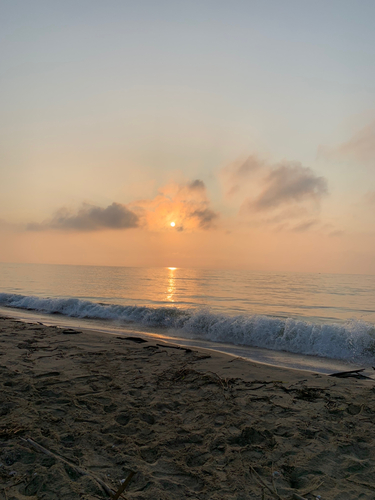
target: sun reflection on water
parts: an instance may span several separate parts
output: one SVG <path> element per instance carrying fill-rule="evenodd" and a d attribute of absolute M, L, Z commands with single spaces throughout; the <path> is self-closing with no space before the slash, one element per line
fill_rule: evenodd
<path fill-rule="evenodd" d="M 175 301 L 176 285 L 175 272 L 177 268 L 175 267 L 168 267 L 169 274 L 168 278 L 167 299 L 170 302 L 174 303 Z"/>

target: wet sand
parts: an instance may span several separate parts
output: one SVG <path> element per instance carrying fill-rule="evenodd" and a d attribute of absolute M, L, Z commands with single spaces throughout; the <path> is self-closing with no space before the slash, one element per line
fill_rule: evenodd
<path fill-rule="evenodd" d="M 28 323 L 2 317 L 0 323 L 0 499 L 84 499 L 109 498 L 108 489 L 116 492 L 131 470 L 136 472 L 124 494 L 127 499 L 150 499 L 236 500 L 281 498 L 334 499 L 375 499 L 375 384 L 373 380 L 339 379 L 323 375 L 262 365 L 218 353 L 195 348 L 184 349 L 151 339 L 139 343 L 132 339 L 88 331 L 75 332 L 61 328 Z"/>

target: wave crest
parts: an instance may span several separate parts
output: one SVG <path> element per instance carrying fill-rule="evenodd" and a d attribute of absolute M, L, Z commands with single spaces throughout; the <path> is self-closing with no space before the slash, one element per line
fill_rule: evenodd
<path fill-rule="evenodd" d="M 85 319 L 97 319 L 121 322 L 131 322 L 150 327 L 173 329 L 174 334 L 181 337 L 242 345 L 343 360 L 372 363 L 375 355 L 375 325 L 358 320 L 352 320 L 342 324 L 318 324 L 290 318 L 284 319 L 261 315 L 237 316 L 232 317 L 212 313 L 208 310 L 184 310 L 171 307 L 156 308 L 95 303 L 74 298 L 65 299 L 47 298 L 0 293 L 0 305 L 52 314 L 56 314 Z"/>

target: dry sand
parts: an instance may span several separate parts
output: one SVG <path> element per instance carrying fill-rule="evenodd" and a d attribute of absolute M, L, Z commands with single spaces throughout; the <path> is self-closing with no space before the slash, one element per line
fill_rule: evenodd
<path fill-rule="evenodd" d="M 375 381 L 342 379 L 261 365 L 213 352 L 196 349 L 175 349 L 154 340 L 138 343 L 111 335 L 94 332 L 70 333 L 58 328 L 0 318 L 0 498 L 9 500 L 32 499 L 84 499 L 109 498 L 93 475 L 103 481 L 115 492 L 132 469 L 136 473 L 124 494 L 127 499 L 191 499 L 236 500 L 304 497 L 310 499 L 375 499 Z M 73 465 L 36 450 L 29 438 Z M 92 475 L 82 475 L 82 469 Z"/>

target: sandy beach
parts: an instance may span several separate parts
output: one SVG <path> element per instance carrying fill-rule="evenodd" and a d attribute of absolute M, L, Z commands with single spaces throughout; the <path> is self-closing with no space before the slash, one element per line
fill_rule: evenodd
<path fill-rule="evenodd" d="M 133 338 L 26 323 L 9 318 L 0 317 L 0 338 L 0 498 L 8 500 L 35 499 L 81 499 L 110 498 L 110 490 L 116 492 L 132 470 L 135 474 L 121 498 L 136 499 L 207 499 L 224 500 L 314 498 L 343 500 L 375 498 L 375 386 L 372 380 L 344 379 L 257 364 L 211 351 L 181 348 L 155 340 Z"/>

